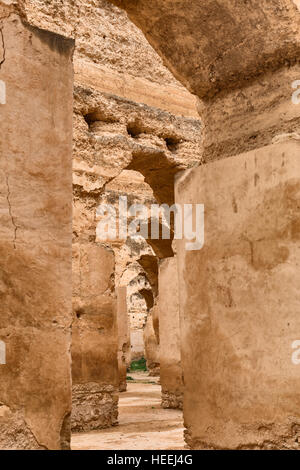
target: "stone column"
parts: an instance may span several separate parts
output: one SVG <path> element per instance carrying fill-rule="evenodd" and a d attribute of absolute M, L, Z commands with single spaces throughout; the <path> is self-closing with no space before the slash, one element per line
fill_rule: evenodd
<path fill-rule="evenodd" d="M 72 100 L 73 78 L 72 65 L 73 41 L 30 26 L 19 16 L 16 2 L 2 1 L 0 7 L 0 205 L 0 338 L 6 354 L 0 362 L 0 449 L 68 449 L 70 440 L 71 386 L 71 364 L 70 355 L 71 333 L 71 228 L 72 181 L 71 173 L 72 145 Z"/>
<path fill-rule="evenodd" d="M 178 203 L 205 203 L 205 244 L 201 251 L 186 251 L 185 240 L 178 242 L 180 285 L 180 299 L 183 329 L 182 344 L 185 383 L 184 400 L 186 439 L 192 448 L 242 449 L 299 448 L 300 407 L 299 398 L 300 380 L 299 367 L 293 359 L 295 340 L 299 340 L 300 330 L 299 299 L 300 215 L 300 142 L 291 138 L 265 147 L 200 167 L 182 176 L 176 184 L 176 198 Z"/>
<path fill-rule="evenodd" d="M 158 307 L 156 304 L 150 311 L 148 315 L 144 330 L 144 338 L 145 352 L 147 364 L 147 368 L 149 371 L 149 376 L 160 376 L 160 365 L 159 344 L 159 340 L 155 332 L 153 318 L 157 318 L 158 314 Z"/>
<path fill-rule="evenodd" d="M 177 263 L 177 258 L 175 256 L 161 261 L 159 267 L 159 297 L 158 301 L 159 309 L 159 327 L 160 349 L 160 375 L 162 390 L 162 404 L 163 408 L 183 408 L 183 375 L 181 359 L 179 308 L 178 276 Z"/>
<path fill-rule="evenodd" d="M 287 137 L 298 139 L 300 134 L 299 93 L 299 63 L 300 25 L 299 4 L 297 0 L 264 0 L 259 2 L 242 2 L 210 0 L 177 0 L 175 9 L 173 0 L 139 0 L 138 5 L 130 0 L 110 0 L 126 10 L 129 16 L 140 28 L 174 74 L 190 91 L 199 97 L 199 111 L 205 127 L 202 158 L 203 167 L 189 172 L 177 186 L 177 202 L 206 204 L 205 248 L 198 252 L 185 251 L 184 242 L 179 244 L 181 318 L 185 326 L 182 344 L 185 386 L 184 413 L 188 442 L 192 447 L 231 448 L 299 448 L 299 387 L 298 372 L 290 360 L 292 334 L 298 341 L 299 321 L 299 297 L 295 284 L 299 277 L 299 254 L 296 246 L 299 216 L 295 189 L 299 183 L 299 169 L 294 150 L 300 144 L 283 141 Z"/>
<path fill-rule="evenodd" d="M 117 315 L 118 337 L 118 359 L 119 381 L 119 391 L 126 391 L 127 386 L 126 381 L 127 373 L 127 369 L 130 365 L 131 360 L 130 357 L 130 331 L 128 318 L 127 299 L 127 288 L 124 286 L 117 288 Z"/>
<path fill-rule="evenodd" d="M 74 319 L 72 333 L 72 365 L 73 387 L 72 426 L 73 431 L 85 431 L 104 428 L 117 423 L 118 409 L 118 393 L 119 383 L 117 353 L 117 308 L 114 290 L 114 255 L 113 251 L 95 243 L 85 244 L 73 243 L 73 303 Z"/>

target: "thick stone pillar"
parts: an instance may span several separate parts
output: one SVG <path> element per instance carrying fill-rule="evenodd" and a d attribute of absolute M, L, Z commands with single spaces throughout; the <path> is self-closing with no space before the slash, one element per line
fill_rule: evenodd
<path fill-rule="evenodd" d="M 30 26 L 17 13 L 16 2 L 0 2 L 0 245 L 0 339 L 6 350 L 6 358 L 0 366 L 0 449 L 68 449 L 70 439 L 71 383 L 70 345 L 71 341 L 71 212 L 72 196 L 71 158 L 72 146 L 72 95 L 73 81 L 72 64 L 73 42 L 62 37 Z"/>
<path fill-rule="evenodd" d="M 201 251 L 186 251 L 184 239 L 178 243 L 180 286 L 180 300 L 183 330 L 182 345 L 185 383 L 184 400 L 186 439 L 192 448 L 260 449 L 281 448 L 299 449 L 300 403 L 299 395 L 300 383 L 299 368 L 292 359 L 294 341 L 299 340 L 300 328 L 299 268 L 300 250 L 299 210 L 300 180 L 300 141 L 282 138 L 281 142 L 194 169 L 183 175 L 176 184 L 176 199 L 178 203 L 205 203 L 205 244 Z"/>
<path fill-rule="evenodd" d="M 150 311 L 148 315 L 144 330 L 144 338 L 145 352 L 147 364 L 147 368 L 150 376 L 160 376 L 160 364 L 159 343 L 159 339 L 155 331 L 154 324 L 157 323 L 154 319 L 157 319 L 158 315 L 158 307 L 156 304 Z"/>
<path fill-rule="evenodd" d="M 159 296 L 158 300 L 159 310 L 159 327 L 160 349 L 160 374 L 162 390 L 162 404 L 163 408 L 178 408 L 182 409 L 183 403 L 183 374 L 181 360 L 180 327 L 179 310 L 178 273 L 176 256 L 161 261 L 159 267 Z"/>
<path fill-rule="evenodd" d="M 118 359 L 119 381 L 119 391 L 126 391 L 127 386 L 126 381 L 127 373 L 127 369 L 130 365 L 131 361 L 130 356 L 130 331 L 128 318 L 127 299 L 127 288 L 124 286 L 117 288 L 117 316 L 118 338 Z"/>
<path fill-rule="evenodd" d="M 73 303 L 74 319 L 72 331 L 72 365 L 73 387 L 72 426 L 73 431 L 85 431 L 107 427 L 116 424 L 118 413 L 118 391 L 119 385 L 117 351 L 117 308 L 114 290 L 114 252 L 100 245 L 73 243 Z"/>

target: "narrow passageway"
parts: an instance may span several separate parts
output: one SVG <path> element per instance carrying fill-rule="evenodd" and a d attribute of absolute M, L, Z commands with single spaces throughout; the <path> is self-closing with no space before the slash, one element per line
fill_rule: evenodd
<path fill-rule="evenodd" d="M 72 438 L 72 450 L 179 450 L 184 448 L 182 411 L 178 410 L 166 409 L 161 409 L 161 388 L 159 384 L 155 383 L 155 378 L 151 377 L 147 377 L 147 374 L 140 373 L 130 374 L 134 379 L 134 383 L 128 383 L 127 391 L 120 394 L 119 409 L 119 426 L 111 427 L 107 429 L 85 433 L 74 434 Z"/>

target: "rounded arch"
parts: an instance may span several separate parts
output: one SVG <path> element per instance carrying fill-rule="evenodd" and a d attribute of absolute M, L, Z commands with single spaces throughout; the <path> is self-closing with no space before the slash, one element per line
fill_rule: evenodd
<path fill-rule="evenodd" d="M 191 92 L 202 98 L 214 96 L 222 90 L 236 88 L 269 70 L 278 69 L 289 61 L 294 62 L 299 52 L 299 41 L 300 21 L 297 13 L 297 1 L 289 0 L 257 0 L 249 2 L 237 2 L 233 0 L 164 0 L 136 0 L 111 0 L 111 2 L 126 10 L 130 18 L 144 33 L 149 42 L 159 54 L 177 79 L 183 83 Z"/>

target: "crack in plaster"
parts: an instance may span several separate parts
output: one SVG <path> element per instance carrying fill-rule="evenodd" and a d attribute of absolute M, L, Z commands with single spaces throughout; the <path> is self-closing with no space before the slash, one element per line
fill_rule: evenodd
<path fill-rule="evenodd" d="M 3 56 L 1 60 L 0 61 L 0 71 L 2 66 L 5 62 L 6 58 L 6 51 L 4 37 L 3 29 L 3 25 L 1 25 L 0 30 L 0 39 L 2 44 L 3 52 Z"/>
<path fill-rule="evenodd" d="M 11 221 L 14 228 L 14 235 L 13 244 L 15 250 L 16 248 L 17 233 L 18 227 L 15 222 L 14 217 L 12 213 L 12 207 L 10 199 L 10 191 L 9 182 L 9 178 L 7 175 L 6 179 L 7 189 L 7 199 L 10 217 L 11 217 Z"/>

